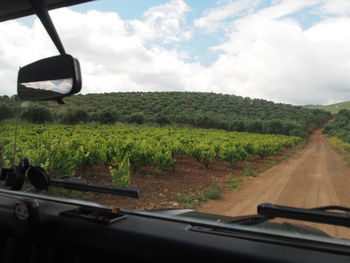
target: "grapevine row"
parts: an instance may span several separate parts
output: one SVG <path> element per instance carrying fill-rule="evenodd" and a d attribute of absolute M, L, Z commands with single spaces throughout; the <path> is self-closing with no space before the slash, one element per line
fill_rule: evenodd
<path fill-rule="evenodd" d="M 211 161 L 216 158 L 229 162 L 233 164 L 250 156 L 260 156 L 261 158 L 281 152 L 284 147 L 292 147 L 302 140 L 298 137 L 232 132 L 217 130 L 182 128 L 167 128 L 136 126 L 80 125 L 71 126 L 59 125 L 35 125 L 25 124 L 18 127 L 17 152 L 17 161 L 23 157 L 28 157 L 35 165 L 39 165 L 46 169 L 56 176 L 67 175 L 73 175 L 77 168 L 88 167 L 105 164 L 111 165 L 111 173 L 117 176 L 123 171 L 137 170 L 145 166 L 152 166 L 158 171 L 171 167 L 175 167 L 177 155 L 182 154 L 192 157 L 203 164 L 204 168 L 209 169 Z M 0 130 L 0 139 L 1 167 L 9 166 L 13 157 L 14 137 L 15 126 L 11 125 L 1 125 Z"/>

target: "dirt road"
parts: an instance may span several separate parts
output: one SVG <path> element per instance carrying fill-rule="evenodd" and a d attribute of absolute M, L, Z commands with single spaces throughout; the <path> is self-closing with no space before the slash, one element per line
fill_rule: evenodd
<path fill-rule="evenodd" d="M 350 206 L 350 167 L 344 159 L 331 148 L 322 134 L 321 130 L 317 130 L 311 137 L 308 146 L 302 151 L 288 160 L 265 171 L 254 178 L 250 178 L 241 184 L 240 190 L 234 191 L 226 195 L 224 199 L 210 201 L 202 206 L 198 211 L 234 216 L 252 214 L 256 214 L 256 209 L 259 203 L 269 203 L 307 208 L 330 205 L 335 205 Z M 350 237 L 349 231 L 342 227 L 314 224 L 329 234 L 336 237 Z"/>

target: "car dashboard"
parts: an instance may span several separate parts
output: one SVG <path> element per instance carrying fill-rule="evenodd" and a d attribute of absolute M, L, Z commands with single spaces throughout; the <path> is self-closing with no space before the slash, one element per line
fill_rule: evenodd
<path fill-rule="evenodd" d="M 223 224 L 176 215 L 180 212 L 185 214 L 191 211 L 134 211 L 114 209 L 94 203 L 5 190 L 1 190 L 0 197 L 0 223 L 1 227 L 0 242 L 0 254 L 1 262 L 152 262 L 177 262 L 192 259 L 205 262 L 342 262 L 348 262 L 350 250 L 345 246 L 322 246 L 308 242 L 295 240 L 237 228 L 227 227 Z"/>

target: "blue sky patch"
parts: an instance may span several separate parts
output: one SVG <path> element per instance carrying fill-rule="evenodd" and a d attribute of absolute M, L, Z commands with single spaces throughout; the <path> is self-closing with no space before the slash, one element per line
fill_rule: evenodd
<path fill-rule="evenodd" d="M 287 18 L 291 18 L 299 22 L 300 26 L 305 30 L 309 29 L 311 27 L 315 24 L 323 20 L 324 18 L 318 11 L 317 13 L 318 6 L 319 8 L 321 4 L 317 4 L 312 6 L 304 8 L 294 13 L 287 16 L 285 17 Z"/>

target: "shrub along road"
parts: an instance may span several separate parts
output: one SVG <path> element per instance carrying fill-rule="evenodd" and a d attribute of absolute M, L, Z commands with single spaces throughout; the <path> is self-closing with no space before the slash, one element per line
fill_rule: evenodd
<path fill-rule="evenodd" d="M 335 205 L 350 207 L 350 167 L 346 161 L 329 146 L 326 139 L 321 130 L 317 130 L 310 138 L 309 143 L 305 149 L 286 161 L 269 169 L 262 173 L 258 177 L 243 181 L 240 189 L 229 193 L 222 200 L 212 200 L 202 205 L 199 211 L 234 216 L 253 214 L 257 214 L 257 206 L 262 203 L 268 203 L 306 208 L 311 208 L 320 206 Z M 349 230 L 342 227 L 336 227 L 329 225 L 325 225 L 308 223 L 308 225 L 315 226 L 333 236 L 350 238 Z M 300 221 L 294 223 L 305 223 Z"/>

